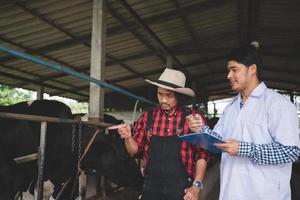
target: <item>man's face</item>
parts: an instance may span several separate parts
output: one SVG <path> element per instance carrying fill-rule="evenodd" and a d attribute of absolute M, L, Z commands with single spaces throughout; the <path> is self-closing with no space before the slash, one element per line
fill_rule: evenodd
<path fill-rule="evenodd" d="M 176 95 L 175 97 L 175 92 L 159 87 L 158 86 L 157 93 L 157 97 L 160 105 L 163 110 L 169 111 L 174 108 L 177 104 Z"/>
<path fill-rule="evenodd" d="M 229 81 L 232 90 L 239 92 L 245 90 L 248 85 L 251 78 L 252 73 L 250 67 L 247 67 L 244 65 L 235 61 L 229 61 L 228 64 L 227 68 L 228 70 L 227 78 Z"/>

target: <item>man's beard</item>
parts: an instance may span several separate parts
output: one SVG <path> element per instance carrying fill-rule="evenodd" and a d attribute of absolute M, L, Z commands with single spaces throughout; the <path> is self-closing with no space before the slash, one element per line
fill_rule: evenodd
<path fill-rule="evenodd" d="M 161 103 L 160 106 L 164 111 L 168 113 L 172 113 L 175 109 L 175 105 L 174 107 L 172 107 L 168 104 L 164 103 Z"/>

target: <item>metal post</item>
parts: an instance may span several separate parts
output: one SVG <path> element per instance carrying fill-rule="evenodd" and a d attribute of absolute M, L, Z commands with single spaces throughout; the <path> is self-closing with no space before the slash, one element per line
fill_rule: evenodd
<path fill-rule="evenodd" d="M 37 99 L 39 100 L 43 100 L 44 99 L 43 96 L 44 92 L 44 88 L 42 85 L 37 91 Z"/>
<path fill-rule="evenodd" d="M 41 122 L 41 126 L 40 141 L 39 153 L 40 153 L 39 159 L 38 172 L 37 189 L 37 200 L 42 200 L 43 198 L 43 190 L 44 166 L 45 154 L 46 138 L 47 122 L 43 122 L 45 121 Z"/>
<path fill-rule="evenodd" d="M 93 17 L 92 26 L 91 57 L 91 61 L 90 76 L 96 79 L 103 81 L 104 79 L 105 58 L 106 46 L 106 22 L 107 24 L 106 15 L 106 0 L 93 0 Z M 89 120 L 103 121 L 104 107 L 104 89 L 98 86 L 94 83 L 90 82 L 89 108 Z"/>

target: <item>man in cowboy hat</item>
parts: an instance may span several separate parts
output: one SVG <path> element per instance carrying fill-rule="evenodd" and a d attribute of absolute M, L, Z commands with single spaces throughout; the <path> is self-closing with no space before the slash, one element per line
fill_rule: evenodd
<path fill-rule="evenodd" d="M 118 128 L 118 132 L 125 141 L 125 145 L 130 155 L 133 156 L 139 153 L 143 154 L 143 162 L 145 181 L 143 195 L 143 200 L 173 200 L 186 199 L 194 200 L 198 199 L 199 192 L 203 189 L 203 180 L 209 154 L 203 150 L 193 145 L 186 142 L 181 142 L 177 139 L 177 135 L 181 135 L 199 131 L 205 120 L 203 116 L 192 111 L 187 112 L 179 101 L 181 95 L 193 97 L 195 95 L 192 89 L 185 87 L 186 77 L 181 71 L 166 68 L 157 81 L 145 80 L 151 84 L 157 86 L 157 97 L 160 105 L 152 110 L 144 113 L 138 120 L 132 131 L 128 124 L 119 125 L 110 128 Z"/>

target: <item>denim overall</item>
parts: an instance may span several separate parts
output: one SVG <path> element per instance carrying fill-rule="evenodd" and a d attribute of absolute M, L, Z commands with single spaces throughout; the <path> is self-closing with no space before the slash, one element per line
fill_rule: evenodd
<path fill-rule="evenodd" d="M 177 137 L 176 133 L 172 136 L 160 136 L 152 135 L 152 129 L 153 123 L 152 114 L 151 110 L 148 115 L 147 124 L 147 134 L 150 134 L 149 138 L 150 140 L 148 152 L 148 159 L 146 167 L 144 190 L 143 191 L 143 200 L 182 200 L 184 195 L 184 189 L 185 189 L 191 186 L 191 179 L 189 179 L 186 167 L 183 165 L 181 157 L 181 144 Z M 179 126 L 179 128 L 183 127 L 185 121 L 185 117 L 183 116 Z"/>

